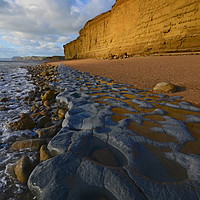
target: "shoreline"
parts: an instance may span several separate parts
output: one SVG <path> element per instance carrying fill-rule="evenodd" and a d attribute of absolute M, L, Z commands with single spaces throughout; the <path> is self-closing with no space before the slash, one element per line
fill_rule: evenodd
<path fill-rule="evenodd" d="M 33 169 L 40 163 L 51 158 L 52 156 L 47 149 L 47 145 L 54 135 L 58 133 L 61 128 L 61 124 L 63 120 L 66 110 L 67 109 L 57 104 L 55 98 L 58 93 L 57 88 L 51 85 L 52 83 L 56 83 L 58 74 L 57 67 L 50 66 L 46 66 L 43 64 L 39 64 L 34 66 L 30 65 L 18 67 L 26 69 L 27 79 L 34 87 L 26 92 L 26 97 L 21 97 L 25 105 L 27 104 L 29 108 L 26 112 L 19 112 L 16 118 L 8 121 L 5 125 L 11 135 L 15 135 L 15 137 L 9 137 L 6 143 L 0 143 L 7 146 L 3 149 L 5 154 L 10 153 L 12 157 L 8 162 L 5 161 L 5 166 L 7 172 L 4 177 L 9 187 L 6 185 L 1 195 L 2 199 L 8 199 L 12 198 L 24 200 L 27 199 L 31 200 L 36 198 L 28 188 L 27 184 L 28 178 Z M 6 104 L 9 103 L 12 98 L 0 98 L 1 106 L 0 111 L 10 111 Z M 22 193 L 17 193 L 20 187 Z M 13 193 L 9 193 L 12 189 Z"/>
<path fill-rule="evenodd" d="M 148 56 L 134 57 L 123 59 L 108 60 L 98 59 L 89 59 L 71 60 L 67 60 L 45 63 L 52 65 L 57 65 L 61 63 L 67 66 L 69 66 L 82 72 L 88 72 L 92 75 L 97 75 L 113 79 L 117 83 L 129 84 L 138 89 L 145 89 L 154 93 L 152 89 L 157 83 L 162 82 L 169 82 L 178 86 L 185 88 L 185 90 L 179 92 L 171 93 L 166 93 L 167 95 L 172 96 L 181 96 L 183 101 L 187 101 L 194 104 L 196 106 L 200 107 L 200 77 L 199 79 L 200 70 L 199 66 L 200 60 L 200 55 L 174 55 L 172 56 L 166 55 L 162 56 Z"/>

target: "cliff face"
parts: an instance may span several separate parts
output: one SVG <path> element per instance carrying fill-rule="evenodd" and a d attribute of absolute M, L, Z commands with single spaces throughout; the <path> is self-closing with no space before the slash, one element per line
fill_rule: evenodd
<path fill-rule="evenodd" d="M 200 0 L 117 0 L 116 4 L 113 6 L 112 10 L 102 14 L 89 21 L 80 32 L 80 36 L 75 40 L 65 45 L 64 46 L 65 59 L 96 57 L 107 57 L 110 55 L 122 55 L 126 53 L 131 55 L 138 54 L 162 53 L 169 52 L 194 51 L 200 51 Z"/>

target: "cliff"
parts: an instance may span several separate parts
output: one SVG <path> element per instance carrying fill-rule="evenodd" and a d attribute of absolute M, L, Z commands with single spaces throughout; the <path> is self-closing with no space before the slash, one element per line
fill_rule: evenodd
<path fill-rule="evenodd" d="M 87 22 L 83 29 L 79 32 L 80 36 L 75 40 L 63 46 L 66 59 L 79 58 L 84 58 L 107 57 L 110 55 L 121 55 L 126 54 L 130 55 L 141 54 L 164 53 L 169 52 L 200 51 L 200 0 L 117 0 L 116 4 L 113 6 L 112 10 L 102 14 Z"/>

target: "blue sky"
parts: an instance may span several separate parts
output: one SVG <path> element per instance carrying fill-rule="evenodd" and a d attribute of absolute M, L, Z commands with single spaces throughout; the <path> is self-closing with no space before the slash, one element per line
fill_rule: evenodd
<path fill-rule="evenodd" d="M 83 27 L 86 22 L 97 15 L 110 9 L 114 4 L 116 0 L 34 0 L 0 0 L 0 58 L 7 58 L 15 56 L 23 56 L 38 55 L 44 56 L 63 55 L 63 45 L 75 39 L 78 35 L 79 30 Z"/>

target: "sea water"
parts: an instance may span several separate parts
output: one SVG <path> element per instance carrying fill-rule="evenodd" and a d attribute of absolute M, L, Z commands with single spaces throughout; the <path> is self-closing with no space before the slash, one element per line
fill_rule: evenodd
<path fill-rule="evenodd" d="M 4 61 L 0 61 L 0 100 L 3 98 L 8 98 L 8 101 L 0 102 L 0 200 L 14 199 L 18 199 L 17 197 L 26 189 L 24 185 L 16 181 L 12 176 L 12 167 L 16 162 L 24 153 L 23 151 L 11 151 L 10 148 L 13 143 L 18 140 L 26 138 L 30 138 L 35 133 L 32 131 L 25 130 L 23 131 L 13 131 L 9 129 L 6 125 L 11 122 L 20 118 L 21 113 L 26 113 L 29 111 L 30 107 L 24 99 L 28 96 L 28 92 L 34 89 L 33 82 L 30 81 L 30 75 L 26 72 L 29 72 L 22 66 L 36 65 L 40 63 L 32 62 L 24 62 Z"/>

